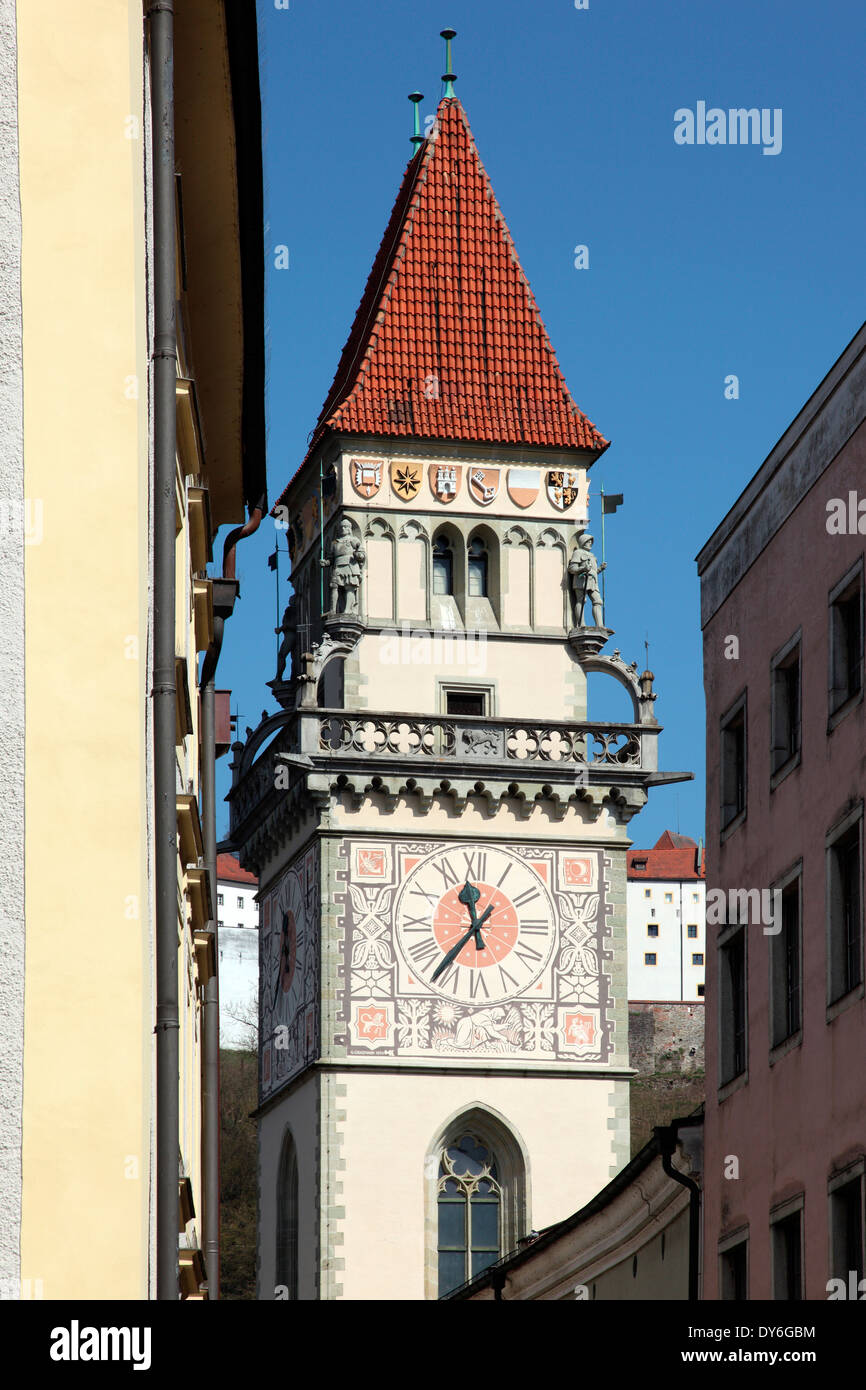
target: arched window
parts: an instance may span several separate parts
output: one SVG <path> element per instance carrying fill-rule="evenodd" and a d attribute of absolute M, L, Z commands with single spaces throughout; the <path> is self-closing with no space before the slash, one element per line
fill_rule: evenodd
<path fill-rule="evenodd" d="M 279 1170 L 277 1200 L 277 1229 L 275 1281 L 280 1291 L 279 1296 L 291 1300 L 298 1300 L 298 1175 L 297 1152 L 291 1133 L 287 1131 L 284 1139 Z"/>
<path fill-rule="evenodd" d="M 440 1297 L 473 1277 L 500 1257 L 502 1250 L 501 1190 L 495 1155 L 474 1135 L 466 1132 L 442 1151 L 439 1168 L 438 1197 L 438 1285 Z"/>
<path fill-rule="evenodd" d="M 433 594 L 438 595 L 452 595 L 454 591 L 453 584 L 453 556 L 451 548 L 446 538 L 440 535 L 434 542 L 432 554 L 433 576 Z"/>
<path fill-rule="evenodd" d="M 488 597 L 488 555 L 483 541 L 477 537 L 470 541 L 468 549 L 468 597 Z"/>

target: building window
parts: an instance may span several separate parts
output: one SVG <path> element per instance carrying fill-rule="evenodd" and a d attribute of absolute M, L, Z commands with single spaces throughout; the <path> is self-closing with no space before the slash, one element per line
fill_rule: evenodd
<path fill-rule="evenodd" d="M 699 901 L 699 894 L 695 892 L 692 895 L 694 903 Z"/>
<path fill-rule="evenodd" d="M 650 909 L 651 913 L 651 916 L 655 916 L 657 911 L 653 908 L 654 909 Z"/>
<path fill-rule="evenodd" d="M 440 1297 L 472 1278 L 499 1258 L 501 1251 L 501 1190 L 495 1157 L 475 1135 L 466 1133 L 442 1152 L 439 1169 L 438 1198 L 438 1264 Z"/>
<path fill-rule="evenodd" d="M 644 953 L 644 962 L 646 966 L 657 966 L 657 953 Z"/>
<path fill-rule="evenodd" d="M 488 556 L 483 542 L 477 537 L 469 543 L 468 552 L 468 597 L 486 597 L 488 593 Z"/>
<path fill-rule="evenodd" d="M 666 892 L 664 895 L 664 901 L 668 903 L 672 903 L 673 899 L 673 894 Z"/>
<path fill-rule="evenodd" d="M 484 692 L 459 691 L 446 691 L 446 712 L 451 715 L 474 716 L 483 716 L 486 712 L 486 702 Z"/>
<path fill-rule="evenodd" d="M 244 899 L 242 895 L 238 895 L 237 900 L 237 908 L 244 908 Z"/>
<path fill-rule="evenodd" d="M 856 813 L 852 823 L 845 824 L 841 832 L 835 834 L 827 849 L 827 892 L 829 965 L 828 976 L 828 1003 L 839 999 L 862 982 L 862 912 L 861 887 L 863 870 L 861 845 L 862 805 Z"/>
<path fill-rule="evenodd" d="M 744 695 L 732 710 L 723 719 L 721 725 L 721 825 L 722 831 L 746 810 L 746 703 Z"/>
<path fill-rule="evenodd" d="M 720 1252 L 720 1292 L 722 1301 L 748 1301 L 748 1239 L 747 1236 Z"/>
<path fill-rule="evenodd" d="M 217 898 L 217 902 L 218 906 L 223 906 L 224 900 L 224 896 L 222 893 L 218 893 Z"/>
<path fill-rule="evenodd" d="M 697 938 L 698 934 L 698 928 L 696 924 L 689 924 L 687 927 L 687 936 L 692 939 Z"/>
<path fill-rule="evenodd" d="M 775 1300 L 788 1301 L 800 1301 L 803 1297 L 802 1224 L 802 1210 L 798 1209 L 773 1221 L 771 1225 L 773 1277 L 773 1296 Z"/>
<path fill-rule="evenodd" d="M 705 987 L 704 983 L 697 984 L 697 993 L 698 997 L 704 997 L 705 993 Z"/>
<path fill-rule="evenodd" d="M 770 1003 L 771 1031 L 771 1046 L 776 1046 L 799 1032 L 801 1025 L 801 877 L 798 869 L 796 876 L 781 889 L 781 921 L 778 932 L 770 938 L 771 999 Z"/>
<path fill-rule="evenodd" d="M 218 928 L 222 928 L 224 924 L 222 920 L 218 918 Z"/>
<path fill-rule="evenodd" d="M 773 659 L 771 666 L 771 773 L 775 774 L 792 762 L 800 752 L 801 740 L 801 655 L 800 634 L 798 633 Z"/>
<path fill-rule="evenodd" d="M 858 1284 L 864 1276 L 864 1188 L 863 1165 L 862 1159 L 857 1171 L 840 1176 L 830 1184 L 830 1194 L 831 1277 L 844 1280 L 847 1295 L 852 1271 Z"/>
<path fill-rule="evenodd" d="M 447 540 L 440 535 L 434 542 L 432 554 L 433 578 L 433 595 L 453 595 L 453 554 Z"/>
<path fill-rule="evenodd" d="M 863 584 L 862 561 L 831 592 L 829 600 L 830 675 L 829 712 L 832 717 L 863 691 Z"/>
<path fill-rule="evenodd" d="M 287 1132 L 284 1139 L 279 1169 L 277 1203 L 277 1237 L 275 1275 L 276 1288 L 275 1295 L 282 1299 L 296 1300 L 298 1296 L 298 1252 L 299 1248 L 298 1231 L 298 1175 L 297 1152 L 291 1133 Z"/>
<path fill-rule="evenodd" d="M 645 898 L 650 898 L 651 896 L 651 889 L 648 888 L 644 890 L 644 894 Z"/>
<path fill-rule="evenodd" d="M 720 1069 L 719 1084 L 723 1085 L 742 1074 L 746 1068 L 747 1041 L 746 1036 L 746 938 L 744 929 L 740 928 L 727 933 L 719 947 L 720 1019 Z"/>
<path fill-rule="evenodd" d="M 691 962 L 693 966 L 702 966 L 704 963 L 704 958 L 703 953 L 692 953 Z"/>
<path fill-rule="evenodd" d="M 647 935 L 650 937 L 658 937 L 658 924 L 647 924 Z"/>

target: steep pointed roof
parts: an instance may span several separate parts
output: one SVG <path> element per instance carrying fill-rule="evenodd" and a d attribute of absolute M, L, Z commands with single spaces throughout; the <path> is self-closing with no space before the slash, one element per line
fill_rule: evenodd
<path fill-rule="evenodd" d="M 439 103 L 436 126 L 409 163 L 342 356 L 311 441 L 310 452 L 328 431 L 412 438 L 511 444 L 602 452 L 608 443 L 572 400 L 510 234 L 477 151 L 462 104 L 454 97 Z"/>

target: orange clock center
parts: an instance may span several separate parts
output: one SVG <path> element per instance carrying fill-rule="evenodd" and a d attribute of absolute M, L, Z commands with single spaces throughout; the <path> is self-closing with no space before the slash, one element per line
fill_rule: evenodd
<path fill-rule="evenodd" d="M 481 895 L 475 905 L 476 917 L 479 921 L 491 903 L 494 908 L 482 926 L 480 934 L 486 948 L 477 951 L 474 936 L 470 938 L 456 958 L 457 964 L 471 968 L 483 968 L 500 963 L 509 955 L 518 939 L 519 923 L 517 912 L 511 900 L 500 890 L 483 882 L 476 882 Z M 443 953 L 450 951 L 470 928 L 471 920 L 467 906 L 459 900 L 460 885 L 449 890 L 443 895 L 433 913 L 432 926 L 434 936 Z"/>

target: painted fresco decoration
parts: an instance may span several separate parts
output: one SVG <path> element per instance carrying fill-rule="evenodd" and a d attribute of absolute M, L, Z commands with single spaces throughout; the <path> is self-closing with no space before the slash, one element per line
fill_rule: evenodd
<path fill-rule="evenodd" d="M 313 845 L 289 867 L 263 901 L 260 941 L 260 1090 L 262 1099 L 282 1086 L 315 1058 L 318 1042 L 318 939 L 319 889 L 318 848 Z"/>
<path fill-rule="evenodd" d="M 550 846 L 376 840 L 342 842 L 339 853 L 347 866 L 336 874 L 344 882 L 344 990 L 339 1017 L 344 1021 L 348 1054 L 406 1057 L 506 1057 L 543 1063 L 552 1059 L 603 1062 L 610 1056 L 609 982 L 600 965 L 608 891 L 603 850 L 576 851 Z"/>
<path fill-rule="evenodd" d="M 581 475 L 579 470 L 573 469 L 550 470 L 547 474 L 546 490 L 548 498 L 558 510 L 563 511 L 571 507 L 578 498 L 580 494 Z"/>
<path fill-rule="evenodd" d="M 393 491 L 402 501 L 410 501 L 414 499 L 419 491 L 422 483 L 422 470 L 420 464 L 402 460 L 393 460 L 390 465 L 390 478 Z"/>
<path fill-rule="evenodd" d="M 446 464 L 431 464 L 428 470 L 428 479 L 431 492 L 438 501 L 447 504 L 454 500 L 460 488 L 462 475 L 462 465 Z"/>
<path fill-rule="evenodd" d="M 516 505 L 522 508 L 527 508 L 535 501 L 539 493 L 541 482 L 539 469 L 534 468 L 510 467 L 507 474 L 507 491 L 510 498 Z"/>
<path fill-rule="evenodd" d="M 468 467 L 468 485 L 470 493 L 474 500 L 484 506 L 488 505 L 494 501 L 499 491 L 501 469 L 497 467 L 493 468 L 474 466 Z"/>
<path fill-rule="evenodd" d="M 352 458 L 349 465 L 351 484 L 356 494 L 365 499 L 370 499 L 377 494 L 381 486 L 383 464 L 381 460 L 375 460 Z"/>

